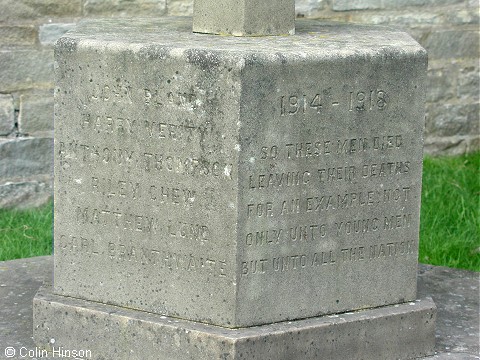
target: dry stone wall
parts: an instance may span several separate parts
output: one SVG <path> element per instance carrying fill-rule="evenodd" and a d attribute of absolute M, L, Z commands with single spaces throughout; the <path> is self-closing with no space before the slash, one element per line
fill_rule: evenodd
<path fill-rule="evenodd" d="M 151 17 L 192 15 L 194 0 L 3 0 L 0 15 L 0 207 L 25 207 L 39 205 L 50 197 L 52 191 L 53 86 L 53 45 L 56 39 L 85 17 Z M 403 29 L 409 33 L 429 51 L 429 62 L 425 138 L 427 154 L 457 154 L 480 149 L 479 119 L 479 0 L 296 0 L 297 17 L 337 21 L 387 25 Z"/>

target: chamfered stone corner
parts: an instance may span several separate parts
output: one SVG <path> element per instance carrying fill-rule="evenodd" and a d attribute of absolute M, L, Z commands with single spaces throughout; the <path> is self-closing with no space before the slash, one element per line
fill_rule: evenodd
<path fill-rule="evenodd" d="M 415 300 L 426 71 L 426 52 L 407 34 L 386 28 L 297 21 L 297 35 L 288 37 L 237 38 L 193 34 L 186 19 L 145 20 L 137 23 L 115 20 L 88 20 L 56 43 L 55 138 L 55 293 L 226 327 L 243 327 L 400 303 Z"/>

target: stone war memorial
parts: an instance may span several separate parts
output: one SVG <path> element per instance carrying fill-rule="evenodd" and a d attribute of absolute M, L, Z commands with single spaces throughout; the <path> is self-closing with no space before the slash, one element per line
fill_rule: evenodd
<path fill-rule="evenodd" d="M 431 298 L 417 299 L 416 286 L 427 53 L 409 35 L 391 28 L 312 21 L 294 21 L 294 0 L 230 1 L 195 0 L 193 18 L 131 19 L 97 19 L 84 21 L 57 41 L 55 48 L 55 263 L 53 284 L 44 284 L 34 299 L 34 340 L 41 349 L 91 349 L 93 359 L 407 359 L 433 355 L 436 308 Z"/>

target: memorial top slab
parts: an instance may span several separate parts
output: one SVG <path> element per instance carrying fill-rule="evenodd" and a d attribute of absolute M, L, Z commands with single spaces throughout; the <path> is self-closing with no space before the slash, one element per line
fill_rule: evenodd
<path fill-rule="evenodd" d="M 419 52 L 424 53 L 424 49 L 412 38 L 404 32 L 384 26 L 357 25 L 309 20 L 297 20 L 296 36 L 258 37 L 239 37 L 219 36 L 191 33 L 191 19 L 187 17 L 172 17 L 159 19 L 90 19 L 81 21 L 75 29 L 67 33 L 60 41 L 66 41 L 71 42 L 71 46 L 96 46 L 100 44 L 117 50 L 128 49 L 135 51 L 149 47 L 162 48 L 167 52 L 174 48 L 177 53 L 183 50 L 202 49 L 210 52 L 229 50 L 221 56 L 237 57 L 240 52 L 258 58 L 276 56 L 275 51 L 282 52 L 280 61 L 309 59 L 312 55 L 316 58 L 345 57 L 356 56 L 360 54 L 374 56 L 389 53 L 394 53 L 400 56 L 402 52 L 409 53 Z M 323 50 L 318 52 L 320 44 Z"/>

